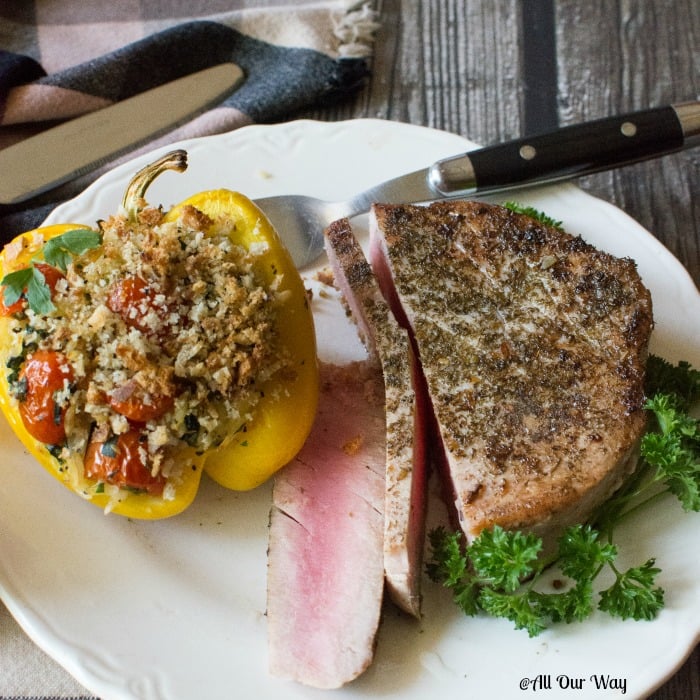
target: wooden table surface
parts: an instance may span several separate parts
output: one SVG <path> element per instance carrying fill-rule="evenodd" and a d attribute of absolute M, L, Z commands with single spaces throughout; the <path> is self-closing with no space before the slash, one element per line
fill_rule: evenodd
<path fill-rule="evenodd" d="M 552 127 L 648 107 L 700 98 L 700 1 L 691 0 L 379 0 L 384 24 L 378 38 L 371 82 L 350 104 L 312 112 L 305 116 L 322 119 L 378 117 L 454 131 L 483 145 Z M 697 286 L 700 280 L 700 147 L 677 154 L 582 179 L 577 183 L 587 191 L 621 208 L 648 229 L 686 266 Z M 676 674 L 650 696 L 654 700 L 700 700 L 700 646 Z"/>

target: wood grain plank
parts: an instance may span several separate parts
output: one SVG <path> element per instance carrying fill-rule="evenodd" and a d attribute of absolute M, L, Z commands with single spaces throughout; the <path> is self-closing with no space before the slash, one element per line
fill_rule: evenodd
<path fill-rule="evenodd" d="M 552 0 L 532 0 L 521 4 L 521 37 L 522 71 L 524 90 L 522 135 L 536 134 L 554 129 L 559 125 L 557 83 L 557 61 L 556 50 L 555 9 L 556 3 Z"/>
<path fill-rule="evenodd" d="M 700 4 L 693 0 L 679 0 L 656 2 L 623 0 L 580 3 L 575 0 L 560 0 L 557 4 L 557 23 L 558 67 L 561 122 L 568 123 L 646 107 L 694 99 L 700 92 L 700 54 L 697 49 L 700 33 Z M 619 206 L 649 230 L 683 262 L 697 285 L 700 281 L 700 202 L 695 194 L 700 182 L 700 151 L 694 149 L 679 154 L 582 179 L 579 184 L 588 191 Z"/>
<path fill-rule="evenodd" d="M 673 676 L 657 690 L 648 696 L 648 700 L 700 700 L 700 647 L 697 647 L 689 658 Z"/>
<path fill-rule="evenodd" d="M 520 132 L 523 87 L 520 78 L 520 53 L 518 40 L 519 4 L 516 0 L 495 0 L 485 3 L 480 0 L 433 0 L 423 3 L 406 0 L 382 0 L 376 4 L 382 15 L 383 26 L 378 35 L 370 80 L 366 90 L 351 100 L 330 110 L 310 110 L 305 116 L 324 119 L 372 117 L 412 123 L 442 129 L 460 134 L 481 144 L 516 137 Z"/>

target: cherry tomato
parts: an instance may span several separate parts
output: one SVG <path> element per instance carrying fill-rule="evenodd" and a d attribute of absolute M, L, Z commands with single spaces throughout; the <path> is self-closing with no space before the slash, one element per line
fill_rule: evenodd
<path fill-rule="evenodd" d="M 36 262 L 35 266 L 44 276 L 46 283 L 53 294 L 55 291 L 57 283 L 61 280 L 66 278 L 62 271 L 58 268 L 43 262 Z"/>
<path fill-rule="evenodd" d="M 0 316 L 10 316 L 23 310 L 26 304 L 26 300 L 22 297 L 18 298 L 15 302 L 8 306 L 5 304 L 4 297 L 4 292 L 5 288 L 3 288 L 2 300 L 0 304 Z"/>
<path fill-rule="evenodd" d="M 155 301 L 155 295 L 151 286 L 139 276 L 130 276 L 116 281 L 110 290 L 107 301 L 108 308 L 121 316 L 125 323 L 146 333 L 153 332 L 146 319 L 153 311 L 161 319 L 166 315 L 167 311 L 166 307 L 157 305 Z"/>
<path fill-rule="evenodd" d="M 51 291 L 52 298 L 58 281 L 66 277 L 61 270 L 46 263 L 38 262 L 34 265 L 43 275 L 47 285 Z M 0 316 L 9 316 L 22 310 L 26 305 L 26 300 L 23 295 L 15 302 L 7 307 L 4 302 L 4 287 L 2 297 L 0 301 Z"/>
<path fill-rule="evenodd" d="M 134 382 L 130 382 L 114 391 L 108 398 L 109 405 L 117 412 L 133 422 L 142 423 L 158 418 L 168 412 L 174 406 L 174 397 L 164 395 L 150 396 L 147 403 L 140 387 Z"/>
<path fill-rule="evenodd" d="M 73 372 L 65 357 L 59 353 L 53 351 L 39 350 L 28 356 L 23 365 L 19 375 L 19 384 L 25 386 L 23 395 L 19 405 L 19 411 L 26 430 L 36 439 L 46 444 L 53 445 L 61 444 L 65 439 L 65 429 L 64 425 L 65 409 L 57 406 L 54 396 L 56 392 L 65 388 L 65 383 L 73 381 Z"/>
<path fill-rule="evenodd" d="M 85 454 L 84 465 L 86 477 L 121 487 L 125 487 L 147 492 L 154 495 L 158 495 L 162 493 L 166 479 L 160 474 L 152 476 L 150 469 L 144 461 L 145 453 L 145 446 L 142 433 L 137 429 L 133 429 L 118 436 L 115 441 L 105 442 L 94 441 L 90 443 Z"/>

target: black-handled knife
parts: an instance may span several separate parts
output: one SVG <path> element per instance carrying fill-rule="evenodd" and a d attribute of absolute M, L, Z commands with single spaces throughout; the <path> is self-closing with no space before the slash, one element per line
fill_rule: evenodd
<path fill-rule="evenodd" d="M 428 184 L 437 196 L 450 197 L 501 190 L 529 184 L 552 182 L 581 176 L 633 163 L 700 145 L 700 102 L 696 101 L 645 110 L 563 127 L 554 131 L 489 146 L 440 161 L 429 167 Z"/>
<path fill-rule="evenodd" d="M 255 200 L 282 235 L 296 265 L 303 268 L 324 252 L 324 228 L 334 219 L 354 216 L 368 211 L 374 203 L 422 203 L 444 198 L 453 198 L 507 191 L 524 186 L 559 181 L 659 156 L 700 144 L 700 102 L 689 102 L 568 126 L 546 133 L 489 146 L 439 160 L 428 167 L 384 181 L 343 201 L 327 202 L 308 196 L 282 194 Z"/>

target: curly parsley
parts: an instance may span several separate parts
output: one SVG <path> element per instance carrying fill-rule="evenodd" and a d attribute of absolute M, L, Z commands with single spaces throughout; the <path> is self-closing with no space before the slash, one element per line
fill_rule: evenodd
<path fill-rule="evenodd" d="M 624 519 L 665 493 L 673 493 L 686 511 L 700 511 L 700 422 L 689 414 L 690 409 L 700 397 L 700 373 L 684 361 L 675 366 L 660 358 L 651 355 L 647 367 L 647 409 L 653 416 L 653 424 L 642 439 L 640 463 L 632 479 L 594 515 L 590 524 L 580 524 L 568 528 L 559 539 L 556 553 L 546 558 L 541 556 L 542 539 L 532 534 L 505 531 L 498 526 L 483 532 L 465 548 L 462 533 L 450 533 L 441 527 L 429 532 L 431 551 L 427 567 L 428 577 L 452 591 L 455 603 L 468 615 L 483 613 L 510 620 L 516 628 L 526 630 L 530 636 L 536 636 L 553 623 L 582 621 L 596 609 L 621 619 L 652 620 L 664 605 L 664 590 L 655 583 L 660 570 L 652 558 L 640 565 L 620 571 L 615 564 L 618 551 L 614 541 L 614 529 Z M 565 579 L 561 591 L 543 592 L 537 589 L 544 572 L 555 564 Z M 594 583 L 604 569 L 615 576 L 609 588 L 597 591 Z"/>
<path fill-rule="evenodd" d="M 502 206 L 514 212 L 526 215 L 539 221 L 544 224 L 562 230 L 562 222 L 554 219 L 543 212 L 531 206 L 522 205 L 513 201 L 506 201 Z"/>

